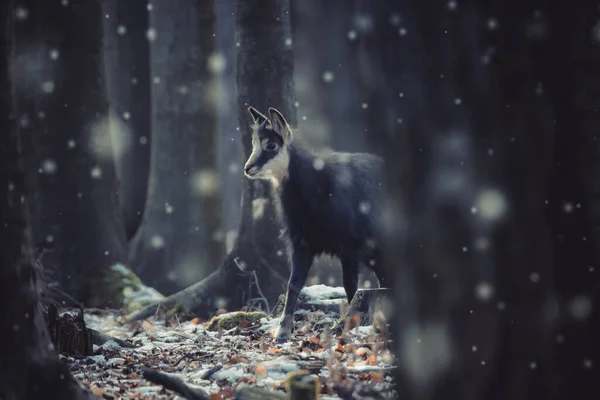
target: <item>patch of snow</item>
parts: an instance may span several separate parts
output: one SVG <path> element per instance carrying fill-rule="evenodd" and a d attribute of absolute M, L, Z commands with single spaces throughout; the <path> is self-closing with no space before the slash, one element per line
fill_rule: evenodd
<path fill-rule="evenodd" d="M 106 364 L 108 366 L 112 367 L 120 365 L 122 365 L 125 363 L 125 359 L 123 358 L 118 357 L 110 359 L 109 359 Z"/>
<path fill-rule="evenodd" d="M 306 302 L 310 301 L 341 298 L 346 298 L 346 294 L 343 287 L 332 287 L 322 284 L 317 285 L 307 286 L 302 289 L 300 293 L 300 297 L 305 297 Z"/>
<path fill-rule="evenodd" d="M 240 368 L 240 366 L 236 364 L 229 367 L 223 368 L 213 374 L 211 378 L 218 380 L 227 380 L 231 382 L 234 382 L 243 377 L 247 375 L 245 368 Z"/>
<path fill-rule="evenodd" d="M 116 350 L 121 349 L 121 346 L 116 342 L 112 340 L 108 340 L 100 347 L 105 350 Z"/>

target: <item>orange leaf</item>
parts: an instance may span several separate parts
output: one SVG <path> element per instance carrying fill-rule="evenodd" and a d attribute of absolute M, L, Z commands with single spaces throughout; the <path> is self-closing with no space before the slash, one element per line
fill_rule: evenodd
<path fill-rule="evenodd" d="M 220 394 L 216 393 L 209 395 L 209 399 L 214 400 L 223 400 L 222 396 Z"/>
<path fill-rule="evenodd" d="M 369 374 L 371 378 L 371 380 L 376 381 L 382 381 L 383 379 L 382 375 L 373 371 L 370 371 Z"/>
<path fill-rule="evenodd" d="M 310 341 L 311 342 L 320 345 L 318 346 L 322 346 L 322 342 L 321 341 L 318 337 L 314 336 L 309 339 Z"/>
<path fill-rule="evenodd" d="M 266 374 L 266 368 L 264 366 L 260 365 L 258 367 L 257 365 L 256 372 L 255 370 L 256 375 L 265 376 Z"/>
<path fill-rule="evenodd" d="M 196 325 L 200 323 L 200 318 L 194 318 L 190 321 L 192 324 L 196 324 Z"/>
<path fill-rule="evenodd" d="M 281 350 L 276 348 L 273 348 L 269 350 L 266 352 L 269 354 L 278 354 L 282 352 Z"/>
<path fill-rule="evenodd" d="M 243 329 L 252 326 L 252 322 L 251 322 L 247 320 L 242 320 L 238 326 Z"/>
<path fill-rule="evenodd" d="M 355 351 L 355 355 L 361 357 L 365 356 L 367 353 L 367 349 L 363 347 L 361 347 Z"/>
<path fill-rule="evenodd" d="M 374 365 L 376 364 L 376 360 L 375 356 L 371 355 L 373 356 L 368 357 L 366 361 L 367 364 L 370 365 Z"/>
<path fill-rule="evenodd" d="M 343 346 L 340 344 L 338 344 L 335 350 L 336 351 L 343 352 Z"/>
<path fill-rule="evenodd" d="M 356 347 L 353 343 L 349 343 L 344 346 L 344 351 L 347 353 L 351 353 L 355 351 Z"/>

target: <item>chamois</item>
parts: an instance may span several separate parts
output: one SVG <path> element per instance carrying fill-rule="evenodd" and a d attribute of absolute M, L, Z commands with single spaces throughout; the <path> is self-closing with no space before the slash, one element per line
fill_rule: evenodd
<path fill-rule="evenodd" d="M 287 229 L 290 245 L 288 249 L 292 264 L 291 274 L 288 283 L 284 310 L 275 336 L 278 342 L 287 341 L 293 330 L 293 315 L 300 291 L 304 286 L 315 255 L 328 254 L 340 258 L 343 270 L 343 284 L 349 303 L 357 291 L 358 283 L 359 263 L 363 263 L 374 271 L 382 287 L 385 281 L 380 244 L 381 217 L 383 160 L 379 157 L 368 153 L 348 153 L 330 152 L 321 154 L 309 149 L 297 141 L 292 141 L 292 132 L 283 115 L 273 107 L 268 109 L 269 119 L 253 107 L 247 108 L 253 118 L 252 152 L 244 167 L 245 175 L 251 179 L 262 179 L 272 181 L 277 199 L 281 205 L 282 217 Z"/>

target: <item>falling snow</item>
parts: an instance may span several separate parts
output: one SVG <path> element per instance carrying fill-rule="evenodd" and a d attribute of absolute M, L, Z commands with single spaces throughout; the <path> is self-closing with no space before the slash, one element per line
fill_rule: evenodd
<path fill-rule="evenodd" d="M 508 206 L 505 197 L 502 192 L 496 189 L 485 189 L 480 192 L 476 200 L 476 206 L 474 206 L 477 214 L 483 219 L 491 222 L 500 219 L 506 214 Z"/>
<path fill-rule="evenodd" d="M 49 94 L 53 92 L 55 89 L 55 85 L 53 81 L 44 81 L 41 86 L 41 90 L 45 93 Z"/>
<path fill-rule="evenodd" d="M 313 168 L 316 170 L 321 170 L 323 169 L 325 165 L 325 161 L 321 158 L 315 158 L 313 162 Z"/>
<path fill-rule="evenodd" d="M 325 83 L 329 83 L 333 82 L 334 78 L 334 76 L 333 72 L 329 71 L 325 71 L 322 76 L 322 78 Z"/>
<path fill-rule="evenodd" d="M 149 41 L 154 42 L 157 37 L 157 33 L 156 29 L 152 28 L 149 28 L 146 32 L 146 37 Z"/>
<path fill-rule="evenodd" d="M 59 51 L 56 49 L 51 49 L 49 53 L 49 56 L 51 60 L 58 60 L 59 56 Z"/>
<path fill-rule="evenodd" d="M 366 214 L 370 212 L 371 208 L 371 207 L 370 203 L 366 202 L 361 202 L 359 205 L 359 210 L 362 214 Z"/>
<path fill-rule="evenodd" d="M 22 6 L 17 6 L 15 9 L 15 16 L 19 21 L 23 21 L 27 19 L 29 15 L 29 10 L 26 8 Z"/>
<path fill-rule="evenodd" d="M 102 176 L 102 169 L 98 166 L 94 166 L 90 171 L 90 176 L 95 179 L 100 179 Z"/>
<path fill-rule="evenodd" d="M 57 162 L 51 159 L 47 159 L 42 162 L 42 169 L 44 173 L 48 174 L 52 174 L 56 173 L 57 169 Z"/>

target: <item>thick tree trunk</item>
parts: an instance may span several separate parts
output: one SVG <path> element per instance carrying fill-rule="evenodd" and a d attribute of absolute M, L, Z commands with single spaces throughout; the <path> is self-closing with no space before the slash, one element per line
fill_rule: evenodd
<path fill-rule="evenodd" d="M 583 12 L 585 5 L 578 5 L 575 12 L 566 4 L 555 9 L 519 2 L 461 2 L 442 10 L 438 2 L 412 2 L 401 11 L 407 34 L 385 44 L 393 47 L 402 63 L 386 62 L 388 75 L 394 70 L 405 78 L 402 85 L 392 88 L 404 94 L 406 102 L 400 109 L 406 121 L 404 134 L 383 136 L 390 190 L 387 264 L 394 277 L 396 316 L 392 324 L 399 367 L 397 377 L 399 397 L 409 399 L 467 399 L 592 398 L 591 368 L 594 327 L 590 315 L 580 311 L 598 299 L 586 268 L 597 263 L 584 238 L 590 236 L 590 227 L 576 206 L 579 200 L 585 206 L 578 177 L 583 172 L 579 160 L 586 145 L 572 106 L 573 92 L 567 81 L 572 77 L 574 62 L 568 39 L 571 34 L 583 39 L 583 20 L 574 16 L 594 14 L 594 6 Z M 400 153 L 405 143 L 408 135 L 410 181 Z M 570 315 L 577 303 L 579 320 Z"/>
<path fill-rule="evenodd" d="M 23 155 L 22 129 L 18 119 L 23 116 L 15 101 L 17 89 L 14 78 L 18 71 L 18 62 L 15 56 L 15 25 L 24 22 L 16 19 L 26 12 L 34 12 L 22 6 L 16 7 L 12 0 L 0 4 L 0 23 L 2 27 L 0 34 L 0 136 L 0 302 L 0 339 L 0 398 L 30 400 L 42 398 L 81 399 L 92 398 L 87 392 L 81 389 L 68 370 L 67 366 L 59 360 L 50 341 L 41 310 L 36 282 L 36 271 L 33 266 L 31 236 L 28 226 L 30 219 L 28 204 L 30 200 Z"/>
<path fill-rule="evenodd" d="M 330 146 L 339 151 L 365 151 L 366 110 L 361 107 L 366 100 L 361 82 L 364 78 L 361 66 L 367 57 L 365 46 L 360 46 L 364 32 L 356 29 L 356 20 L 362 16 L 356 13 L 358 0 L 330 1 L 306 0 L 292 0 L 292 22 L 295 57 L 294 63 L 298 112 L 307 119 L 299 120 L 298 127 L 303 136 L 311 140 L 316 144 Z"/>
<path fill-rule="evenodd" d="M 132 238 L 141 221 L 146 199 L 150 161 L 150 85 L 149 42 L 147 37 L 148 23 L 148 0 L 108 0 L 103 2 L 104 24 L 104 61 L 110 107 L 111 136 L 115 158 L 116 171 L 119 182 L 118 188 L 120 204 L 127 238 Z"/>
<path fill-rule="evenodd" d="M 220 177 L 222 183 L 220 192 L 222 197 L 221 218 L 221 230 L 225 238 L 226 249 L 227 253 L 232 249 L 240 222 L 241 206 L 240 202 L 242 187 L 238 184 L 233 184 L 229 182 L 240 182 L 243 176 L 241 160 L 242 148 L 240 137 L 237 129 L 238 125 L 237 119 L 231 117 L 231 110 L 235 109 L 237 104 L 236 69 L 235 24 L 234 11 L 235 7 L 234 0 L 218 0 L 215 5 L 217 18 L 217 46 L 225 61 L 225 68 L 220 77 L 220 83 L 224 89 L 221 95 L 221 107 L 219 107 L 218 136 L 217 146 Z"/>
<path fill-rule="evenodd" d="M 34 212 L 36 216 L 34 230 L 36 245 L 47 249 L 42 260 L 45 268 L 56 271 L 58 280 L 66 293 L 89 306 L 105 305 L 111 300 L 103 297 L 102 281 L 110 265 L 125 261 L 125 237 L 118 202 L 102 64 L 102 12 L 100 2 L 70 3 L 64 6 L 31 0 L 19 3 L 23 10 L 16 13 L 23 18 L 15 26 L 15 75 L 20 122 L 24 137 L 24 151 L 28 158 L 27 169 L 38 193 L 35 199 Z"/>
<path fill-rule="evenodd" d="M 213 1 L 171 0 L 153 1 L 150 17 L 152 96 L 152 142 L 150 176 L 146 206 L 141 226 L 131 244 L 130 258 L 135 272 L 149 285 L 166 294 L 170 294 L 209 275 L 222 258 L 223 246 L 214 239 L 219 226 L 220 208 L 218 195 L 219 181 L 216 169 L 215 143 L 217 115 L 215 97 L 219 94 L 210 71 L 221 67 L 211 58 L 215 49 L 214 33 L 215 17 Z"/>
<path fill-rule="evenodd" d="M 167 308 L 193 313 L 201 317 L 206 317 L 219 308 L 234 310 L 245 306 L 252 306 L 269 311 L 276 304 L 278 297 L 285 289 L 289 273 L 289 262 L 284 241 L 281 237 L 281 225 L 277 216 L 276 205 L 270 198 L 272 188 L 264 181 L 242 179 L 242 217 L 235 245 L 219 269 L 202 281 L 168 298 L 163 304 Z M 285 39 L 290 38 L 289 5 L 288 0 L 236 0 L 236 27 L 237 59 L 238 113 L 243 151 L 242 165 L 251 153 L 251 120 L 246 108 L 251 104 L 260 109 L 266 109 L 271 105 L 290 116 L 290 122 L 295 124 L 295 113 L 293 107 L 293 55 L 290 43 Z M 156 309 L 155 305 L 147 307 L 128 319 L 135 320 L 152 315 Z"/>

